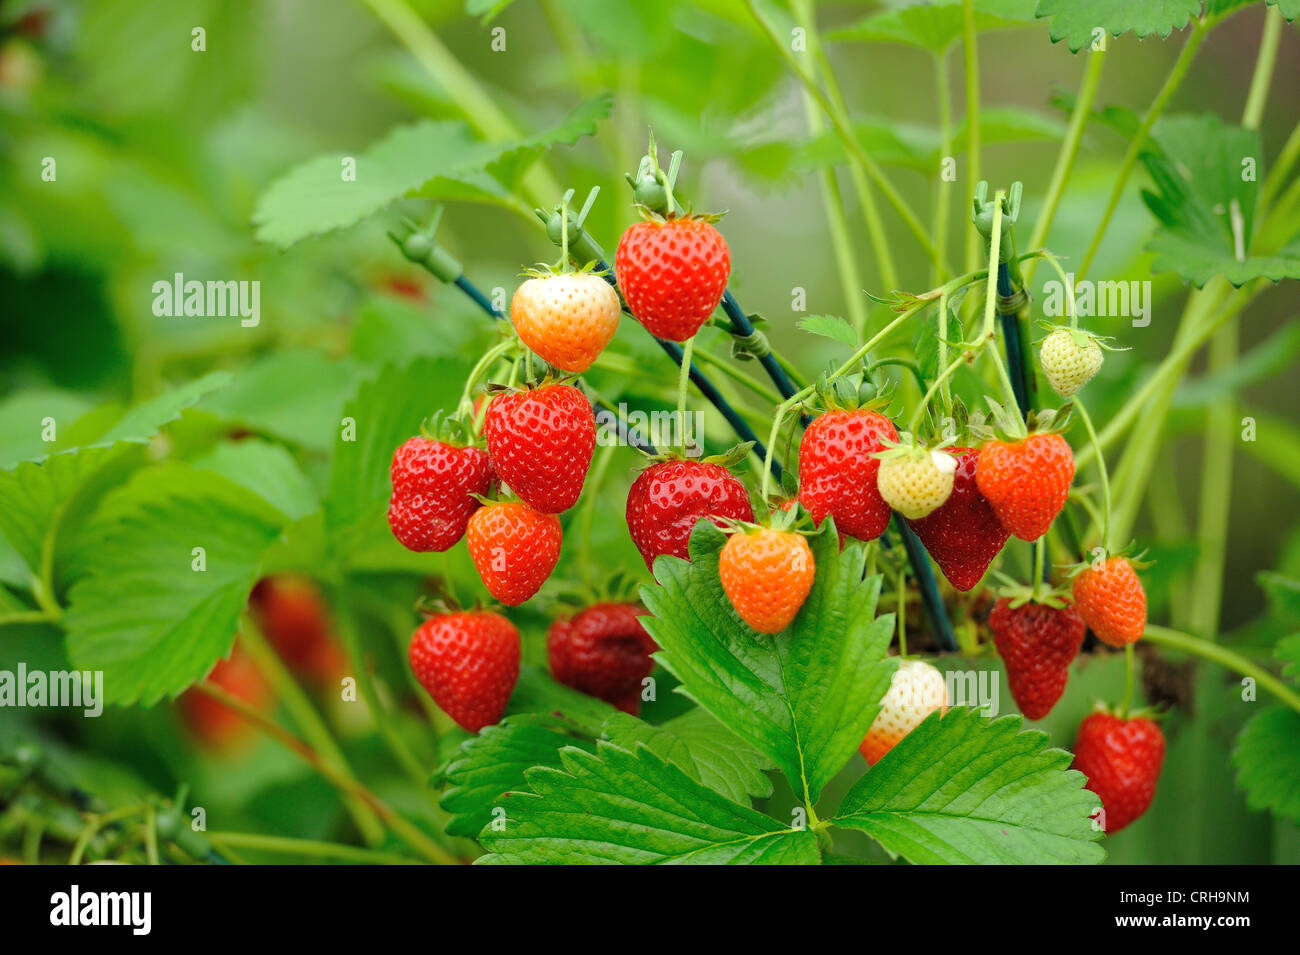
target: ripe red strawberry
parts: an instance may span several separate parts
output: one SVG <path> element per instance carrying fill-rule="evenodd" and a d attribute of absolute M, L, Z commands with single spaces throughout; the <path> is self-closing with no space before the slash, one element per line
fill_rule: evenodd
<path fill-rule="evenodd" d="M 710 222 L 702 218 L 683 217 L 639 222 L 627 228 L 620 240 L 616 254 L 616 278 L 632 314 L 656 337 L 682 342 L 694 336 L 718 305 L 727 285 L 730 268 L 729 250 L 723 237 Z"/>
<path fill-rule="evenodd" d="M 639 714 L 642 680 L 654 669 L 651 654 L 659 649 L 638 618 L 648 612 L 636 603 L 602 603 L 588 607 L 571 618 L 556 620 L 547 631 L 547 649 L 551 673 L 558 682 L 605 701 L 632 715 Z"/>
<path fill-rule="evenodd" d="M 408 654 L 414 674 L 439 707 L 468 732 L 475 732 L 500 720 L 518 678 L 520 663 L 520 636 L 514 625 L 499 613 L 477 610 L 442 614 L 428 618 L 414 633 Z"/>
<path fill-rule="evenodd" d="M 250 597 L 250 606 L 261 629 L 277 652 L 291 670 L 310 681 L 320 683 L 332 681 L 346 670 L 346 656 L 336 637 L 321 594 L 309 580 L 287 576 L 265 577 L 255 586 Z"/>
<path fill-rule="evenodd" d="M 719 575 L 723 589 L 739 616 L 758 633 L 777 634 L 788 626 L 801 608 L 813 585 L 815 573 L 814 558 L 806 539 L 801 534 L 761 527 L 753 532 L 743 531 L 730 535 L 719 556 Z"/>
<path fill-rule="evenodd" d="M 999 520 L 1010 533 L 1023 541 L 1034 541 L 1041 537 L 1064 506 L 1074 474 L 1074 459 L 1069 444 L 1057 433 L 1038 433 L 1019 441 L 1005 442 L 993 439 L 980 448 L 976 472 L 978 488 L 988 500 Z"/>
<path fill-rule="evenodd" d="M 484 430 L 489 456 L 497 476 L 534 509 L 549 514 L 559 513 L 573 506 L 580 495 L 595 445 L 596 431 L 593 409 L 583 393 L 571 385 L 552 384 L 520 392 L 499 394 L 492 399 L 485 417 Z"/>
<path fill-rule="evenodd" d="M 1156 723 L 1146 718 L 1125 719 L 1101 711 L 1089 714 L 1080 724 L 1072 767 L 1088 777 L 1086 787 L 1098 795 L 1102 802 L 1104 829 L 1108 835 L 1118 832 L 1143 814 L 1152 801 L 1164 758 L 1165 742 L 1162 731 Z"/>
<path fill-rule="evenodd" d="M 1074 578 L 1073 591 L 1075 603 L 1082 617 L 1100 640 L 1110 646 L 1121 647 L 1136 641 L 1144 634 L 1146 623 L 1146 596 L 1139 577 L 1129 561 L 1123 557 L 1114 556 L 1106 559 L 1100 569 L 1086 568 Z"/>
<path fill-rule="evenodd" d="M 539 512 L 521 501 L 505 501 L 486 505 L 471 517 L 467 531 L 467 548 L 485 585 L 494 598 L 510 606 L 518 605 L 534 596 L 554 569 L 559 558 L 562 535 L 558 516 Z"/>
<path fill-rule="evenodd" d="M 701 518 L 708 516 L 721 526 L 720 517 L 752 522 L 754 517 L 748 493 L 743 484 L 723 466 L 706 462 L 679 460 L 669 460 L 654 464 L 639 475 L 630 488 L 626 508 L 626 518 L 632 540 L 651 571 L 656 557 L 667 554 L 689 560 L 688 543 L 691 531 Z"/>
<path fill-rule="evenodd" d="M 899 742 L 935 710 L 946 712 L 948 701 L 946 682 L 942 673 L 933 665 L 919 660 L 910 659 L 900 661 L 889 688 L 881 701 L 881 708 L 858 749 L 870 766 L 876 764 Z"/>
<path fill-rule="evenodd" d="M 604 278 L 591 272 L 556 274 L 530 278 L 519 286 L 512 299 L 511 316 L 516 331 L 527 346 L 551 365 L 564 371 L 579 373 L 587 370 L 614 336 L 621 314 L 621 307 L 616 292 Z"/>
<path fill-rule="evenodd" d="M 1004 662 L 1012 695 L 1024 716 L 1032 721 L 1045 717 L 1064 692 L 1071 664 L 1082 644 L 1086 629 L 1083 620 L 1072 606 L 1056 607 L 1032 602 L 1013 608 L 1006 597 L 997 601 L 988 619 L 994 636 L 996 649 Z"/>
<path fill-rule="evenodd" d="M 388 513 L 389 524 L 398 540 L 411 551 L 422 552 L 448 550 L 463 537 L 470 515 L 480 506 L 473 494 L 487 494 L 491 491 L 494 479 L 487 452 L 478 447 L 460 447 L 437 440 L 413 436 L 395 451 L 391 467 L 392 490 Z"/>
<path fill-rule="evenodd" d="M 898 436 L 894 424 L 885 416 L 869 409 L 827 411 L 816 418 L 803 433 L 799 450 L 800 502 L 818 525 L 829 515 L 834 518 L 839 533 L 865 541 L 873 540 L 883 533 L 891 517 L 891 509 L 878 492 L 877 479 L 880 463 L 874 454 L 885 449 L 886 441 L 897 442 Z"/>
<path fill-rule="evenodd" d="M 199 691 L 190 689 L 177 700 L 182 718 L 191 731 L 208 747 L 229 753 L 249 742 L 256 733 L 255 727 L 241 714 Z M 269 683 L 237 641 L 229 657 L 218 662 L 207 676 L 207 680 L 257 710 L 265 712 L 271 708 L 275 695 Z"/>
<path fill-rule="evenodd" d="M 976 480 L 977 449 L 952 447 L 949 451 L 958 461 L 952 494 L 944 504 L 926 517 L 908 522 L 953 587 L 959 591 L 968 591 L 979 583 L 993 560 L 1000 552 L 1009 535 L 978 488 Z"/>

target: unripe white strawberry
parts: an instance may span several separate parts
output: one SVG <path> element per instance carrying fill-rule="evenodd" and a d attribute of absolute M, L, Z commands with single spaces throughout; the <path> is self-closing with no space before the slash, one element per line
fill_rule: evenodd
<path fill-rule="evenodd" d="M 541 276 L 528 279 L 516 290 L 511 307 L 511 318 L 520 339 L 549 364 L 566 372 L 581 373 L 590 366 L 613 337 L 618 326 L 621 310 L 616 291 L 601 277 L 588 271 Z"/>
<path fill-rule="evenodd" d="M 1094 377 L 1103 364 L 1103 350 L 1095 338 L 1084 330 L 1059 328 L 1049 334 L 1043 341 L 1040 348 L 1040 363 L 1052 389 L 1063 398 L 1072 396 Z"/>
<path fill-rule="evenodd" d="M 957 462 L 953 456 L 943 451 L 912 448 L 901 448 L 883 453 L 877 476 L 877 487 L 881 496 L 890 507 L 912 521 L 923 518 L 944 504 L 952 493 Z"/>
<path fill-rule="evenodd" d="M 881 708 L 859 748 L 869 765 L 874 765 L 933 711 L 946 712 L 948 701 L 944 676 L 935 666 L 919 660 L 901 660 L 889 687 L 881 702 Z"/>

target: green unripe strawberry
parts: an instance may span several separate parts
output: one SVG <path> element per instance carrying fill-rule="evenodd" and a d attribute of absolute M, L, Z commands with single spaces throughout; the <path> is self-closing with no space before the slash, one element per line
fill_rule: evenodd
<path fill-rule="evenodd" d="M 1103 363 L 1103 350 L 1095 337 L 1080 329 L 1057 328 L 1044 339 L 1040 348 L 1040 361 L 1045 375 L 1054 391 L 1063 398 L 1072 396 L 1097 374 Z"/>

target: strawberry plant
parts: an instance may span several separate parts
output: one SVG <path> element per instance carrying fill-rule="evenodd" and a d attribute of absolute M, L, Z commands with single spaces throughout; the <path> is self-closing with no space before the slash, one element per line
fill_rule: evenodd
<path fill-rule="evenodd" d="M 378 58 L 307 93 L 292 124 L 257 52 L 263 42 L 291 61 L 282 76 L 325 75 L 301 53 L 296 15 L 260 2 L 220 6 L 186 43 L 173 4 L 42 0 L 0 8 L 0 300 L 7 302 L 0 394 L 0 855 L 25 861 L 754 864 L 1294 861 L 1300 794 L 1300 432 L 1294 423 L 1300 233 L 1300 134 L 1283 93 L 1299 56 L 1295 0 L 929 0 L 859 6 L 756 0 L 454 5 L 379 0 L 311 13 L 323 37 L 364 36 Z M 134 65 L 143 36 L 154 55 L 147 78 Z"/>

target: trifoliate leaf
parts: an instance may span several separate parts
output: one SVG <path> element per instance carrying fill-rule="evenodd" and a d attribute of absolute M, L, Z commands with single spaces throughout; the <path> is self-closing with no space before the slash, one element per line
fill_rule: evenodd
<path fill-rule="evenodd" d="M 1133 32 L 1140 38 L 1156 34 L 1163 38 L 1185 27 L 1192 17 L 1200 16 L 1202 0 L 1054 0 L 1039 0 L 1035 15 L 1039 18 L 1051 18 L 1050 36 L 1053 43 L 1065 39 L 1071 51 L 1076 52 L 1094 42 L 1094 30 L 1102 30 L 1114 36 Z"/>
<path fill-rule="evenodd" d="M 1276 815 L 1300 824 L 1300 745 L 1300 714 L 1288 707 L 1273 707 L 1260 712 L 1247 723 L 1237 740 L 1231 758 L 1238 770 L 1237 786 L 1247 792 L 1247 805 L 1254 810 L 1268 809 Z"/>
<path fill-rule="evenodd" d="M 216 661 L 228 653 L 234 640 L 239 616 L 258 577 L 262 556 L 279 535 L 285 518 L 254 495 L 215 474 L 175 465 L 145 470 L 104 502 L 80 549 L 88 572 L 72 586 L 65 620 L 69 655 L 78 669 L 104 670 L 105 697 L 109 703 L 151 705 L 165 696 L 175 696 L 208 673 Z"/>
<path fill-rule="evenodd" d="M 1097 797 L 1083 787 L 1084 775 L 1068 769 L 1073 756 L 1063 750 L 1047 748 L 1048 737 L 1039 731 L 1021 731 L 1021 718 L 1012 716 L 989 721 L 972 709 L 959 707 L 942 716 L 933 713 L 878 762 L 847 792 L 833 824 L 866 832 L 891 851 L 917 864 L 1097 863 L 1105 856 L 1090 816 L 1098 806 Z"/>
<path fill-rule="evenodd" d="M 798 328 L 810 333 L 831 339 L 846 345 L 851 349 L 856 349 L 859 343 L 857 334 L 849 323 L 841 317 L 829 315 L 811 315 L 801 319 L 796 323 Z"/>
<path fill-rule="evenodd" d="M 561 751 L 561 768 L 539 767 L 525 772 L 529 792 L 514 792 L 503 801 L 507 816 L 499 828 L 490 824 L 479 837 L 489 854 L 478 861 L 489 864 L 817 864 L 821 860 L 814 832 L 790 829 L 773 819 L 717 794 L 641 744 L 632 752 L 602 741 L 594 754 L 572 746 Z"/>
<path fill-rule="evenodd" d="M 853 541 L 840 553 L 835 529 L 825 529 L 811 540 L 816 568 L 815 585 L 791 626 L 776 636 L 758 635 L 740 620 L 720 584 L 717 560 L 726 535 L 705 519 L 691 533 L 689 562 L 662 556 L 654 565 L 659 586 L 642 588 L 642 600 L 651 612 L 642 622 L 663 649 L 657 657 L 682 683 L 681 689 L 732 731 L 774 762 L 786 775 L 800 800 L 811 803 L 854 753 L 875 716 L 897 662 L 885 656 L 894 625 L 892 615 L 873 618 L 881 584 L 879 576 L 864 580 L 864 551 Z"/>
<path fill-rule="evenodd" d="M 602 734 L 616 745 L 630 749 L 637 743 L 642 743 L 704 785 L 737 802 L 746 803 L 753 798 L 766 798 L 772 794 L 772 782 L 763 772 L 775 768 L 772 763 L 740 739 L 703 709 L 697 707 L 656 727 L 623 712 L 616 713 L 606 721 Z"/>
<path fill-rule="evenodd" d="M 302 164 L 271 184 L 259 198 L 253 220 L 258 227 L 257 238 L 286 248 L 307 237 L 351 226 L 405 196 L 416 194 L 427 184 L 440 196 L 448 195 L 448 183 L 464 182 L 471 193 L 492 192 L 492 184 L 484 179 L 484 173 L 508 191 L 543 150 L 558 143 L 571 143 L 594 132 L 597 121 L 608 115 L 613 101 L 604 94 L 581 104 L 554 128 L 502 144 L 477 141 L 466 124 L 459 121 L 424 121 L 396 128 L 385 137 L 359 153 L 322 155 Z M 467 191 L 457 198 L 473 198 Z"/>
<path fill-rule="evenodd" d="M 1170 117 L 1158 126 L 1153 135 L 1158 148 L 1149 150 L 1141 156 L 1155 184 L 1155 191 L 1144 190 L 1142 197 L 1161 225 L 1147 247 L 1155 256 L 1153 271 L 1172 271 L 1199 287 L 1220 274 L 1236 287 L 1257 278 L 1300 278 L 1300 253 L 1286 250 L 1270 257 L 1252 257 L 1249 252 L 1260 174 L 1261 151 L 1258 132 L 1224 124 L 1216 115 Z"/>

